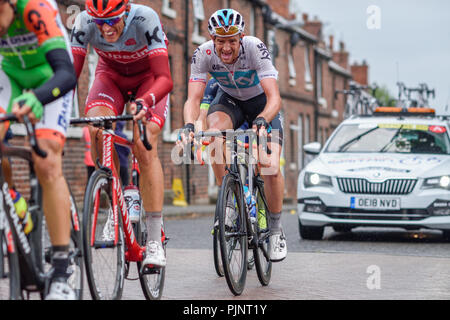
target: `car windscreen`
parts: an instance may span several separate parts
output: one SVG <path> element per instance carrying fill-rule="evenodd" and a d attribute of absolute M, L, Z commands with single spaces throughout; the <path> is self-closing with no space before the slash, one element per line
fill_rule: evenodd
<path fill-rule="evenodd" d="M 332 138 L 325 151 L 326 152 L 349 152 L 358 153 L 362 152 L 391 153 L 400 153 L 413 154 L 417 153 L 430 154 L 450 154 L 450 141 L 446 127 L 437 125 L 414 124 L 380 123 L 378 124 L 350 124 L 341 126 Z"/>

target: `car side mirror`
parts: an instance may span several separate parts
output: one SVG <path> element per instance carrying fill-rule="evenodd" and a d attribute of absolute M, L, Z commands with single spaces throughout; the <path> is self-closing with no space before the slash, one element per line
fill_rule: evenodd
<path fill-rule="evenodd" d="M 309 143 L 303 146 L 303 151 L 304 149 L 305 153 L 312 155 L 316 155 L 319 154 L 322 147 L 320 143 L 318 142 L 311 142 L 313 143 Z"/>

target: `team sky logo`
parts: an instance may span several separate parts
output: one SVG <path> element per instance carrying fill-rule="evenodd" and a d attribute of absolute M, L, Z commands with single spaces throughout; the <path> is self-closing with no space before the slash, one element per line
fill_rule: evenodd
<path fill-rule="evenodd" d="M 271 60 L 270 53 L 265 44 L 261 42 L 261 43 L 257 45 L 257 47 L 259 50 L 261 54 L 261 59 L 264 59 Z"/>
<path fill-rule="evenodd" d="M 251 70 L 247 71 L 236 71 L 233 75 L 228 72 L 211 72 L 212 76 L 224 87 L 236 89 L 236 87 L 240 89 L 250 88 L 259 85 L 260 80 L 255 70 Z"/>

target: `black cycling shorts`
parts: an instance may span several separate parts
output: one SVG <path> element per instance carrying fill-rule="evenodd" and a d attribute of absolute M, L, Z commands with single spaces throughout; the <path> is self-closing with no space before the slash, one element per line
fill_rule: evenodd
<path fill-rule="evenodd" d="M 212 102 L 208 111 L 208 115 L 218 111 L 223 112 L 230 116 L 233 124 L 233 129 L 236 130 L 241 127 L 246 120 L 251 128 L 253 122 L 256 118 L 263 110 L 266 104 L 267 100 L 265 93 L 259 95 L 246 101 L 239 100 L 231 96 L 219 88 L 214 100 Z M 276 117 L 270 122 L 273 131 L 273 137 L 276 137 L 275 132 L 278 132 L 278 137 L 277 141 L 281 146 L 283 143 L 283 127 L 280 114 L 279 112 Z M 268 141 L 270 141 L 269 137 Z"/>

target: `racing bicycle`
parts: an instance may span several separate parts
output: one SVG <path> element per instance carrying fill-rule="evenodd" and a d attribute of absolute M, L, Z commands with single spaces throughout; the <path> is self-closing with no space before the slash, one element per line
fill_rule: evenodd
<path fill-rule="evenodd" d="M 253 250 L 254 263 L 259 281 L 263 286 L 267 286 L 271 280 L 272 264 L 269 257 L 269 233 L 267 216 L 269 212 L 266 198 L 264 192 L 264 182 L 256 169 L 254 153 L 259 143 L 257 134 L 252 130 L 244 131 L 249 137 L 251 143 L 242 143 L 243 130 L 230 131 L 210 132 L 200 132 L 194 135 L 195 139 L 204 140 L 200 144 L 206 145 L 210 144 L 204 138 L 226 138 L 226 144 L 231 156 L 230 164 L 226 165 L 226 174 L 223 178 L 217 201 L 215 215 L 218 222 L 213 231 L 214 247 L 214 258 L 216 270 L 219 276 L 224 275 L 230 290 L 234 295 L 241 295 L 245 286 L 249 260 L 248 255 L 248 249 Z M 252 217 L 250 213 L 250 204 L 247 199 L 251 197 L 254 201 L 256 216 Z M 244 186 L 249 189 L 250 197 L 244 192 Z M 270 150 L 266 149 L 267 153 L 270 154 Z M 220 250 L 220 259 L 218 254 Z"/>
<path fill-rule="evenodd" d="M 32 293 L 39 293 L 41 300 L 47 295 L 53 271 L 51 265 L 52 249 L 42 208 L 42 192 L 34 170 L 31 148 L 26 147 L 10 146 L 0 143 L 0 157 L 16 157 L 25 161 L 29 167 L 30 197 L 28 201 L 28 210 L 31 215 L 34 227 L 30 233 L 25 233 L 16 211 L 13 201 L 9 192 L 10 187 L 1 174 L 0 176 L 0 300 L 9 299 L 13 300 L 30 299 Z M 82 300 L 83 286 L 83 266 L 81 232 L 76 204 L 69 187 L 70 197 L 71 231 L 69 249 L 69 267 L 67 271 L 70 275 L 68 282 L 74 291 L 78 300 Z M 27 116 L 23 117 L 26 130 L 30 140 L 30 146 L 39 157 L 47 157 L 46 152 L 39 148 L 34 132 L 34 128 Z M 14 114 L 1 114 L 0 122 L 11 121 L 18 121 Z"/>
<path fill-rule="evenodd" d="M 132 149 L 134 136 L 132 142 L 113 133 L 113 123 L 117 121 L 133 121 L 133 115 L 123 115 L 121 116 L 110 116 L 72 119 L 70 124 L 87 124 L 102 129 L 103 141 L 103 160 L 101 164 L 97 158 L 97 168 L 89 179 L 87 184 L 83 209 L 83 240 L 87 279 L 91 295 L 94 300 L 113 300 L 120 299 L 123 291 L 124 279 L 133 280 L 137 279 L 128 277 L 131 263 L 136 261 L 141 286 L 146 300 L 156 300 L 161 298 L 164 285 L 165 273 L 165 267 L 146 266 L 142 265 L 145 255 L 145 248 L 147 237 L 142 205 L 140 217 L 138 222 L 131 222 L 118 171 L 113 160 L 113 144 L 118 144 Z M 136 159 L 132 151 L 132 178 L 130 183 L 138 189 L 139 167 Z M 145 127 L 138 121 L 139 132 L 140 138 L 147 150 L 151 150 L 151 146 L 147 139 Z M 161 234 L 164 251 L 168 239 L 165 235 L 163 225 Z"/>

